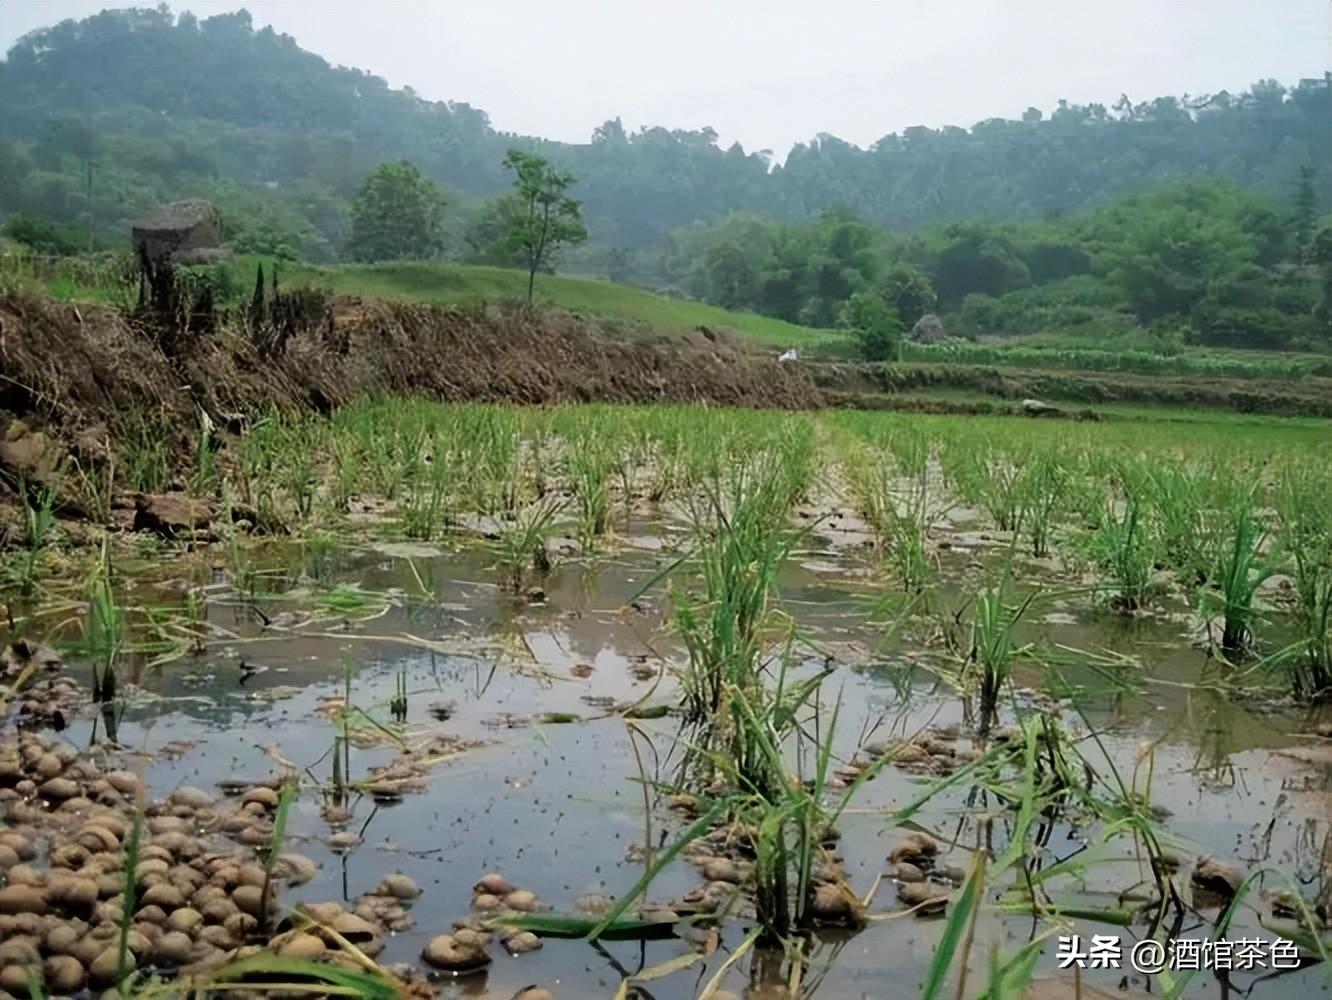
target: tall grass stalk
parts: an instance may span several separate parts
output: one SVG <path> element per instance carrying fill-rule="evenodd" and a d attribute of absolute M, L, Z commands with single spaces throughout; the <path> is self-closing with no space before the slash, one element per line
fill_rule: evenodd
<path fill-rule="evenodd" d="M 124 614 L 116 603 L 112 587 L 112 574 L 108 541 L 104 539 L 99 560 L 94 569 L 89 586 L 89 598 L 84 627 L 85 648 L 93 663 L 93 699 L 97 702 L 110 702 L 115 698 L 117 683 L 117 662 L 125 641 Z"/>
<path fill-rule="evenodd" d="M 264 875 L 258 920 L 259 933 L 267 935 L 270 927 L 274 869 L 281 855 L 285 841 L 287 824 L 290 811 L 299 791 L 298 782 L 293 778 L 288 778 L 283 781 L 275 811 L 273 827 L 264 855 Z"/>
<path fill-rule="evenodd" d="M 137 869 L 140 858 L 142 835 L 142 814 L 136 806 L 132 816 L 130 828 L 125 845 L 123 882 L 117 953 L 116 980 L 117 985 L 124 983 L 130 970 L 129 936 L 132 929 L 137 897 Z"/>

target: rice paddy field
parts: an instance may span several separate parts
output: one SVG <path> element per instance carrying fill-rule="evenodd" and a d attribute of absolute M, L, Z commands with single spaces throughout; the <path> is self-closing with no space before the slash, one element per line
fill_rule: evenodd
<path fill-rule="evenodd" d="M 162 996 L 235 990 L 380 997 L 910 1000 L 1103 997 L 1327 997 L 1332 881 L 1332 441 L 1325 421 L 1126 414 L 1101 422 L 851 412 L 794 413 L 595 405 L 532 409 L 383 398 L 319 415 L 272 414 L 243 428 L 207 430 L 185 472 L 171 462 L 169 428 L 143 417 L 122 438 L 114 459 L 64 470 L 91 522 L 76 534 L 40 492 L 3 567 L 10 642 L 0 663 L 0 800 L 6 820 L 0 835 L 0 988 L 16 995 Z M 1221 971 L 1189 967 L 1202 939 L 1243 941 L 1251 960 Z M 1060 962 L 1060 937 L 1122 948 L 1120 965 Z M 1171 957 L 1161 971 L 1136 972 L 1127 956 L 1139 941 Z"/>

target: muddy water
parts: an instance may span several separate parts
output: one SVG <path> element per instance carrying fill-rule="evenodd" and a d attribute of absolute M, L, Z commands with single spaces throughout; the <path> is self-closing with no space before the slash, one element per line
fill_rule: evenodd
<path fill-rule="evenodd" d="M 412 907 L 416 929 L 393 937 L 381 961 L 415 961 L 424 942 L 470 911 L 471 885 L 486 871 L 500 871 L 555 910 L 571 912 L 580 896 L 624 893 L 643 872 L 645 836 L 657 847 L 680 823 L 657 802 L 646 817 L 639 768 L 623 719 L 605 716 L 607 706 L 640 700 L 668 704 L 681 652 L 664 628 L 665 588 L 639 593 L 669 559 L 662 525 L 640 524 L 627 543 L 593 560 L 564 562 L 546 580 L 544 603 L 520 601 L 498 589 L 490 555 L 475 547 L 435 552 L 419 548 L 269 553 L 284 572 L 265 579 L 274 599 L 246 603 L 219 585 L 206 609 L 208 623 L 234 638 L 156 669 L 139 665 L 115 737 L 145 769 L 151 793 L 271 776 L 285 760 L 328 782 L 334 730 L 328 711 L 350 684 L 352 702 L 383 723 L 400 673 L 410 693 L 405 741 L 444 733 L 476 744 L 432 768 L 425 790 L 392 805 L 354 799 L 352 828 L 364 841 L 346 854 L 329 850 L 317 792 L 303 792 L 289 825 L 290 847 L 320 862 L 319 876 L 282 900 L 352 900 L 393 870 L 409 874 L 425 891 Z M 1070 668 L 1067 680 L 1083 689 L 1078 702 L 1120 773 L 1131 776 L 1144 744 L 1156 745 L 1151 799 L 1169 810 L 1168 829 L 1186 863 L 1206 853 L 1250 867 L 1271 865 L 1305 881 L 1315 877 L 1332 809 L 1331 770 L 1307 734 L 1319 719 L 1301 711 L 1235 703 L 1193 685 L 1205 662 L 1179 609 L 1130 621 L 1094 610 L 1084 595 L 1045 609 L 1026 629 L 1026 639 L 1135 655 L 1150 680 L 1128 694 L 1083 668 Z M 926 669 L 939 652 L 922 622 L 885 647 L 864 614 L 879 590 L 850 529 L 812 534 L 782 581 L 782 601 L 807 637 L 839 665 L 824 691 L 842 693 L 841 751 L 848 756 L 869 726 L 879 739 L 963 720 L 958 698 Z M 496 943 L 493 964 L 481 975 L 441 982 L 445 996 L 506 998 L 537 983 L 561 998 L 611 997 L 623 978 L 690 951 L 682 940 L 599 943 L 547 940 L 542 950 L 512 959 Z M 889 915 L 858 935 L 828 934 L 815 947 L 805 996 L 905 1000 L 917 996 L 943 921 Z M 840 825 L 847 872 L 857 893 L 868 892 L 896 835 L 882 817 L 919 796 L 929 780 L 887 768 L 864 787 Z M 1233 972 L 1230 990 L 1271 998 L 1326 996 L 1326 970 L 1317 966 L 1276 976 Z M 679 1000 L 695 996 L 747 930 L 737 922 L 709 961 L 637 986 L 639 996 Z M 978 923 L 972 983 L 981 990 L 990 948 L 1014 954 L 1033 934 L 1031 918 L 1001 918 L 989 910 Z M 956 606 L 993 560 L 980 542 L 943 553 L 941 606 Z M 1137 859 L 1122 857 L 1090 869 L 1080 898 L 1113 907 L 1119 893 L 1151 878 Z M 967 787 L 941 793 L 915 820 L 947 841 L 975 844 L 965 819 Z M 771 997 L 788 975 L 778 956 L 752 955 L 735 965 L 725 984 L 736 995 Z M 672 721 L 639 722 L 655 741 L 638 751 L 649 779 L 670 776 Z M 335 585 L 354 586 L 383 602 L 309 622 L 311 607 Z M 394 747 L 369 723 L 350 757 L 353 778 L 395 757 Z M 663 902 L 699 884 L 697 871 L 680 861 L 663 872 L 649 896 Z M 1158 993 L 1161 985 L 1126 971 L 1086 972 L 1086 982 Z M 61 735 L 80 748 L 105 735 L 103 720 L 84 719 Z M 1061 858 L 1081 848 L 1080 831 L 1058 827 L 1048 849 Z M 1230 996 L 1226 985 L 1203 973 L 1186 995 Z M 883 882 L 871 911 L 896 913 L 892 882 Z M 1084 923 L 1077 933 L 1117 933 L 1128 947 L 1131 931 Z M 1247 911 L 1235 925 L 1249 935 L 1264 933 Z M 1018 583 L 1034 581 L 1042 566 L 1022 564 Z M 960 845 L 946 860 L 967 867 L 968 847 Z M 541 721 L 550 712 L 578 716 L 578 722 Z M 1038 969 L 1054 973 L 1053 944 Z M 1200 916 L 1183 933 L 1207 936 Z M 1018 684 L 1038 684 L 1036 672 L 1019 672 Z M 167 593 L 147 584 L 137 596 Z"/>

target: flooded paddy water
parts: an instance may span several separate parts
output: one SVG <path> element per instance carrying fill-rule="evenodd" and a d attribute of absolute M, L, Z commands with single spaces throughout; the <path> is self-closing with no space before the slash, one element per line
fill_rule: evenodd
<path fill-rule="evenodd" d="M 1228 685 L 1187 598 L 1169 587 L 1131 616 L 1088 583 L 1085 563 L 1032 555 L 978 510 L 955 501 L 929 520 L 925 588 L 898 588 L 872 527 L 822 484 L 793 507 L 794 534 L 769 592 L 760 659 L 787 686 L 823 680 L 785 742 L 791 776 L 837 813 L 816 884 L 849 889 L 859 901 L 787 936 L 787 948 L 759 939 L 748 882 L 763 856 L 708 806 L 736 794 L 714 760 L 711 784 L 694 780 L 697 731 L 680 717 L 692 649 L 676 617 L 678 596 L 697 574 L 684 556 L 709 541 L 680 503 L 613 505 L 595 549 L 583 552 L 572 506 L 560 508 L 541 540 L 553 564 L 513 587 L 491 521 L 455 516 L 456 530 L 425 541 L 382 532 L 247 542 L 243 560 L 227 540 L 189 552 L 152 547 L 116 569 L 114 592 L 125 628 L 114 695 L 94 706 L 98 654 L 86 649 L 88 600 L 54 586 L 46 610 L 30 599 L 30 634 L 64 651 L 63 664 L 14 694 L 0 755 L 18 763 L 1 776 L 9 828 L 34 848 L 7 880 L 47 892 L 46 906 L 0 908 L 10 942 L 67 919 L 112 949 L 124 894 L 107 870 L 87 907 L 60 903 L 58 869 L 88 869 L 91 854 L 55 856 L 80 837 L 80 811 L 142 809 L 144 845 L 165 842 L 164 873 L 206 897 L 143 904 L 160 879 L 139 878 L 133 959 L 171 982 L 276 932 L 296 904 L 336 904 L 366 926 L 314 907 L 316 923 L 342 927 L 368 967 L 397 968 L 416 991 L 449 997 L 906 998 L 937 996 L 1327 996 L 1329 978 L 1317 934 L 1299 928 L 1327 898 L 1332 812 L 1332 710 L 1273 690 Z M 1267 967 L 1153 976 L 1132 970 L 1127 951 L 1141 937 L 1216 938 L 1262 938 Z M 992 721 L 980 718 L 964 670 L 980 598 L 1002 578 L 1013 663 Z M 1058 969 L 1056 936 L 1111 935 L 1123 944 L 1122 968 Z M 175 905 L 218 903 L 185 936 L 182 955 L 160 960 Z M 648 874 L 652 876 L 619 920 L 644 919 L 631 933 L 585 934 Z M 1294 640 L 1276 579 L 1262 629 L 1272 647 Z M 253 921 L 245 886 L 262 894 L 276 826 L 273 913 Z M 1292 927 L 1304 943 L 1292 961 L 1272 960 L 1273 928 Z M 1123 787 L 1122 816 L 1090 800 L 1092 786 Z M 1014 799 L 1027 778 L 1063 782 L 1047 799 Z M 314 953 L 356 968 L 339 938 L 326 935 Z M 564 928 L 521 923 L 527 913 L 585 918 Z M 953 947 L 943 986 L 931 983 L 939 948 Z M 978 893 L 958 941 L 952 916 Z M 1033 940 L 1034 965 L 1004 983 Z M 53 951 L 41 944 L 46 979 L 54 980 Z M 680 834 L 700 821 L 693 843 L 678 851 Z M 517 928 L 491 922 L 516 911 Z"/>

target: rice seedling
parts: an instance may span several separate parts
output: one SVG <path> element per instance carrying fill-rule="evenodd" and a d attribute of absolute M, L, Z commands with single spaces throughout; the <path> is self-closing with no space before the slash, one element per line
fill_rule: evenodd
<path fill-rule="evenodd" d="M 686 645 L 689 662 L 681 687 L 687 721 L 696 723 L 723 715 L 723 697 L 728 690 L 751 691 L 758 683 L 765 647 L 765 631 L 779 627 L 771 603 L 778 573 L 795 540 L 795 533 L 773 523 L 773 484 L 752 462 L 739 469 L 727 488 L 715 483 L 696 519 L 701 538 L 691 561 L 702 591 L 696 595 L 673 583 L 674 624 Z"/>
<path fill-rule="evenodd" d="M 1207 516 L 1208 472 L 1200 465 L 1184 462 L 1149 463 L 1146 471 L 1149 487 L 1148 492 L 1163 560 L 1184 580 L 1196 586 L 1204 583 L 1212 565 L 1212 555 L 1209 535 L 1213 519 Z"/>
<path fill-rule="evenodd" d="M 537 573 L 544 573 L 550 569 L 546 541 L 554 529 L 557 517 L 568 502 L 552 494 L 517 511 L 512 521 L 501 522 L 500 536 L 496 544 L 499 564 L 506 574 L 506 583 L 513 592 L 521 592 L 528 567 L 532 566 Z"/>
<path fill-rule="evenodd" d="M 1090 540 L 1093 559 L 1107 575 L 1114 590 L 1111 603 L 1119 610 L 1132 613 L 1142 607 L 1148 599 L 1154 562 L 1154 548 L 1146 508 L 1142 481 L 1130 472 L 1121 471 L 1117 481 L 1118 492 L 1103 502 L 1099 526 Z"/>
<path fill-rule="evenodd" d="M 390 702 L 390 712 L 395 722 L 405 723 L 408 713 L 408 698 L 407 677 L 405 668 L 399 670 L 395 676 L 395 693 Z"/>
<path fill-rule="evenodd" d="M 1281 478 L 1277 501 L 1280 544 L 1287 555 L 1298 603 L 1293 614 L 1301 648 L 1285 665 L 1293 694 L 1298 698 L 1312 700 L 1332 693 L 1332 516 L 1329 512 L 1328 498 L 1332 493 L 1332 483 L 1327 475 L 1306 467 L 1288 467 Z"/>
<path fill-rule="evenodd" d="M 125 641 L 125 625 L 123 612 L 117 604 L 112 590 L 109 545 L 105 540 L 88 586 L 89 596 L 84 628 L 84 648 L 93 665 L 93 701 L 107 704 L 115 699 L 117 684 L 117 662 Z"/>
<path fill-rule="evenodd" d="M 1018 522 L 1030 537 L 1032 555 L 1041 558 L 1049 555 L 1051 534 L 1069 491 L 1070 474 L 1063 456 L 1053 451 L 1042 451 L 1029 458 L 1020 475 L 1018 490 Z"/>
<path fill-rule="evenodd" d="M 876 454 L 867 448 L 854 448 L 846 463 L 847 480 L 859 510 L 873 530 L 881 550 L 885 553 L 904 592 L 919 592 L 924 586 L 930 566 L 926 548 L 926 537 L 930 526 L 943 512 L 931 509 L 927 472 L 922 462 L 915 473 L 898 479 L 898 466 L 880 453 Z"/>
<path fill-rule="evenodd" d="M 1021 489 L 1026 455 L 1015 451 L 1001 452 L 989 445 L 985 451 L 969 464 L 970 492 L 977 497 L 984 510 L 989 514 L 997 528 L 1002 531 L 1011 531 L 1016 529 L 1021 508 Z"/>
<path fill-rule="evenodd" d="M 432 434 L 431 454 L 426 482 L 407 489 L 400 510 L 404 532 L 408 537 L 425 540 L 435 537 L 446 520 L 449 491 L 454 471 L 451 467 L 450 458 L 437 438 Z"/>
<path fill-rule="evenodd" d="M 976 724 L 978 733 L 983 740 L 997 721 L 1000 694 L 1010 681 L 1013 661 L 1023 654 L 1027 647 L 1018 641 L 1016 631 L 1038 594 L 1033 591 L 1021 600 L 1010 604 L 1008 594 L 1008 573 L 1006 568 L 998 583 L 984 589 L 977 595 L 971 625 L 969 646 L 963 664 L 961 686 L 964 691 L 975 689 L 977 696 Z"/>
<path fill-rule="evenodd" d="M 588 420 L 578 424 L 569 442 L 569 446 L 563 461 L 564 471 L 572 486 L 578 507 L 580 540 L 585 549 L 590 550 L 607 530 L 611 505 L 610 490 L 610 477 L 616 465 L 616 456 L 613 444 L 598 425 Z"/>
<path fill-rule="evenodd" d="M 1259 588 L 1277 569 L 1277 561 L 1266 551 L 1267 531 L 1256 514 L 1257 487 L 1237 493 L 1229 506 L 1226 534 L 1218 548 L 1216 565 L 1213 576 L 1216 588 L 1204 590 L 1202 607 L 1218 610 L 1222 618 L 1221 651 L 1231 660 L 1241 657 L 1252 648 L 1254 623 L 1258 617 L 1255 600 Z"/>
<path fill-rule="evenodd" d="M 515 412 L 499 406 L 470 406 L 453 409 L 452 438 L 459 450 L 461 467 L 468 470 L 469 501 L 482 513 L 493 514 L 517 508 L 518 499 L 513 494 L 513 484 L 521 478 L 515 475 L 515 469 L 520 467 L 520 419 Z"/>

